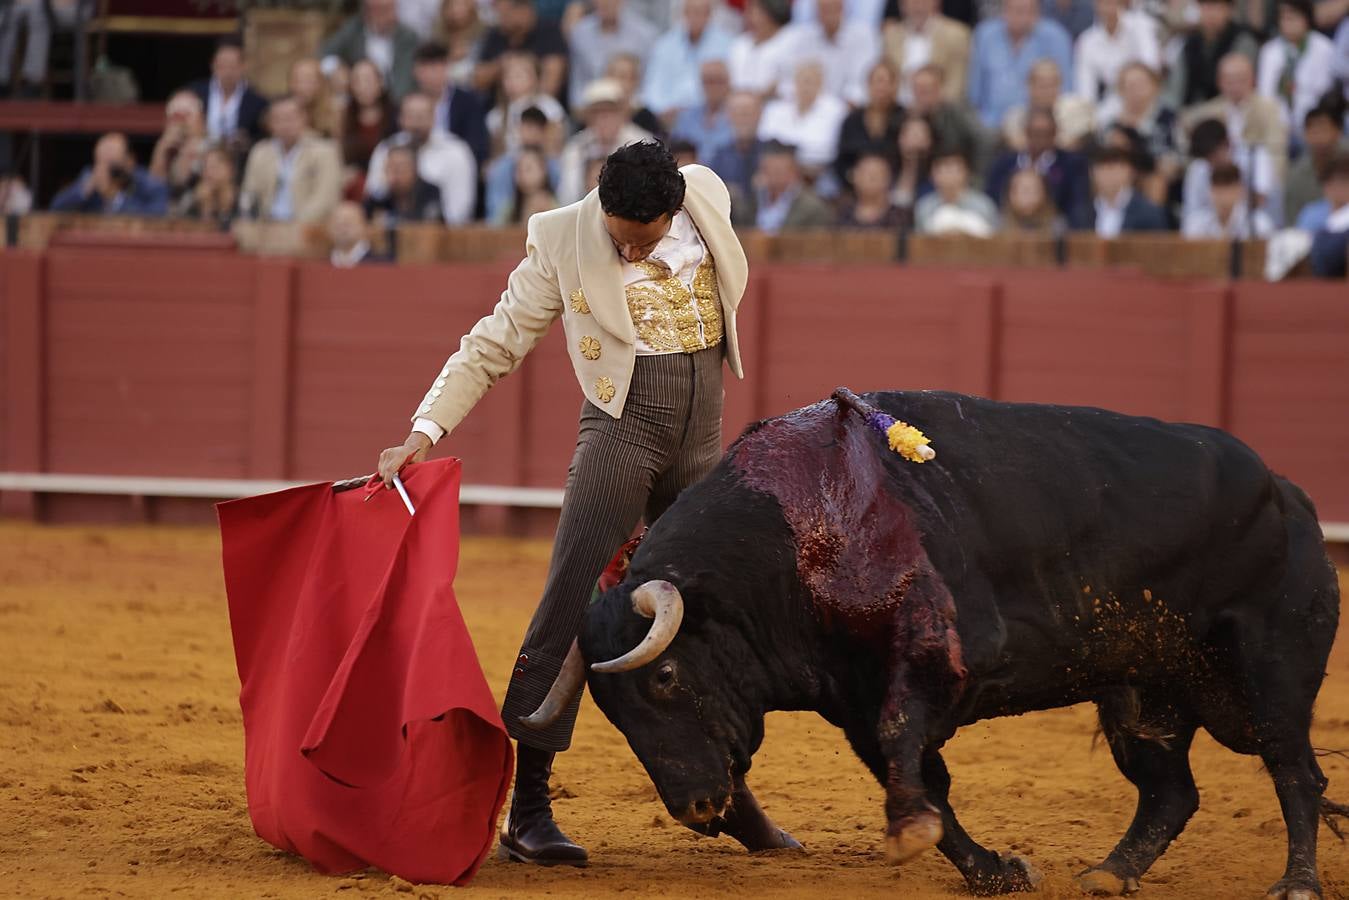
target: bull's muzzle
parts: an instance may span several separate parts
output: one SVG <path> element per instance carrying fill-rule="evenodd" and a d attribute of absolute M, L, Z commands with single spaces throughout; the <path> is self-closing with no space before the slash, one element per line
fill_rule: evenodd
<path fill-rule="evenodd" d="M 653 620 L 647 634 L 635 647 L 616 659 L 593 664 L 590 668 L 599 673 L 615 673 L 633 670 L 649 663 L 666 650 L 677 634 L 682 621 L 684 607 L 682 597 L 675 586 L 663 580 L 651 580 L 636 588 L 631 595 L 632 608 L 637 614 Z M 523 726 L 536 730 L 546 729 L 557 720 L 583 686 L 585 678 L 585 664 L 577 642 L 573 642 L 559 674 L 544 700 L 534 713 L 519 719 Z"/>

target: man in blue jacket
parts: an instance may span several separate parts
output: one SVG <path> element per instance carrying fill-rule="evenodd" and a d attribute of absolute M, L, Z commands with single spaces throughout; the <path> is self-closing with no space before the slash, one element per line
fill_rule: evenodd
<path fill-rule="evenodd" d="M 77 181 L 60 192 L 51 203 L 51 211 L 120 215 L 163 216 L 167 211 L 169 194 L 167 186 L 135 163 L 124 134 L 113 132 L 102 136 L 95 146 L 93 165 L 83 171 Z"/>
<path fill-rule="evenodd" d="M 1315 234 L 1310 254 L 1310 265 L 1314 275 L 1325 278 L 1345 278 L 1349 251 L 1349 152 L 1335 155 L 1328 168 L 1324 188 L 1325 197 L 1331 210 L 1327 220 Z"/>
<path fill-rule="evenodd" d="M 1168 227 L 1164 211 L 1135 189 L 1134 184 L 1136 176 L 1133 156 L 1123 148 L 1105 147 L 1098 151 L 1092 159 L 1091 176 L 1094 195 L 1070 215 L 1070 226 L 1075 230 L 1094 230 L 1100 237 L 1113 239 L 1124 233 L 1147 231 L 1164 231 Z"/>

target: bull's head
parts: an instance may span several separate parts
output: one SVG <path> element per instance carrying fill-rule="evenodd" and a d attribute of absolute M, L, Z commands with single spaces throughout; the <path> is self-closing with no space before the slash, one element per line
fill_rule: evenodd
<path fill-rule="evenodd" d="M 746 681 L 757 681 L 745 668 L 753 659 L 738 629 L 699 620 L 696 597 L 687 601 L 676 586 L 665 580 L 626 581 L 600 597 L 588 610 L 582 632 L 548 698 L 525 724 L 544 728 L 564 710 L 586 678 L 586 660 L 601 660 L 591 664 L 589 681 L 596 704 L 624 735 L 650 776 L 671 815 L 688 826 L 704 825 L 723 813 L 730 799 L 734 779 L 748 770 L 751 756 L 762 740 L 763 713 L 753 689 L 745 691 Z"/>

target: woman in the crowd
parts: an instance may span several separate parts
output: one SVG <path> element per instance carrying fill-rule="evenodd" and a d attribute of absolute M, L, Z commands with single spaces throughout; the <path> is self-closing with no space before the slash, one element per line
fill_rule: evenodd
<path fill-rule="evenodd" d="M 328 82 L 324 77 L 318 59 L 302 58 L 293 63 L 289 72 L 288 92 L 296 98 L 305 110 L 311 129 L 322 136 L 332 138 L 338 133 L 340 118 L 338 108 L 340 104 L 334 101 Z"/>
<path fill-rule="evenodd" d="M 543 113 L 548 122 L 543 146 L 552 155 L 559 153 L 566 136 L 566 112 L 556 98 L 541 91 L 539 85 L 539 65 L 537 57 L 528 53 L 508 52 L 501 57 L 501 90 L 497 105 L 488 112 L 486 122 L 492 142 L 494 157 L 513 152 L 521 145 L 519 134 L 521 116 L 525 109 L 533 107 Z"/>
<path fill-rule="evenodd" d="M 1161 177 L 1168 183 L 1175 181 L 1183 171 L 1184 160 L 1177 146 L 1177 117 L 1174 111 L 1160 102 L 1160 83 L 1158 75 L 1144 64 L 1135 62 L 1125 65 L 1119 74 L 1115 98 L 1103 106 L 1098 116 L 1102 137 L 1111 126 L 1118 125 L 1130 128 L 1141 135 Z"/>
<path fill-rule="evenodd" d="M 904 221 L 903 211 L 893 203 L 892 194 L 894 178 L 892 164 L 885 155 L 877 152 L 864 151 L 857 159 L 849 175 L 853 188 L 853 199 L 844 205 L 837 220 L 838 227 L 865 229 L 898 229 Z"/>
<path fill-rule="evenodd" d="M 1063 229 L 1063 220 L 1050 197 L 1044 177 L 1034 167 L 1017 170 L 1011 177 L 1003 203 L 1001 223 L 1003 233 L 1018 235 L 1050 235 L 1060 233 Z"/>
<path fill-rule="evenodd" d="M 908 116 L 901 127 L 898 142 L 900 165 L 892 195 L 893 201 L 909 224 L 912 224 L 913 211 L 917 201 L 932 190 L 930 166 L 934 143 L 933 129 L 928 119 L 920 116 Z"/>
<path fill-rule="evenodd" d="M 466 86 L 471 83 L 472 70 L 476 60 L 478 45 L 487 28 L 479 16 L 478 3 L 474 0 L 443 0 L 436 26 L 435 38 L 446 46 L 449 52 L 451 81 Z"/>
<path fill-rule="evenodd" d="M 840 180 L 846 184 L 858 160 L 866 153 L 878 153 L 888 160 L 892 169 L 899 168 L 898 137 L 905 111 L 895 100 L 899 82 L 897 70 L 889 60 L 881 60 L 874 65 L 868 74 L 866 106 L 855 109 L 844 119 L 840 131 L 835 169 Z"/>
<path fill-rule="evenodd" d="M 368 60 L 360 60 L 351 69 L 349 95 L 340 129 L 344 169 L 344 195 L 349 199 L 362 197 L 364 179 L 373 153 L 378 144 L 397 130 L 396 114 L 385 87 L 382 75 L 374 64 Z"/>
<path fill-rule="evenodd" d="M 500 226 L 524 224 L 533 214 L 557 208 L 559 204 L 550 183 L 547 160 L 537 148 L 527 147 L 517 152 L 515 171 L 515 196 L 512 202 L 502 211 L 496 224 Z"/>
<path fill-rule="evenodd" d="M 176 93 L 170 99 L 166 108 L 166 124 L 164 132 L 154 147 L 149 169 L 150 174 L 167 184 L 170 192 L 170 203 L 174 202 L 190 191 L 198 179 L 209 144 L 201 99 L 191 91 L 182 90 Z"/>
<path fill-rule="evenodd" d="M 176 214 L 184 218 L 214 222 L 223 229 L 228 227 L 237 212 L 236 170 L 233 156 L 225 147 L 213 146 L 205 153 L 200 177 L 191 191 L 183 195 L 175 208 Z"/>

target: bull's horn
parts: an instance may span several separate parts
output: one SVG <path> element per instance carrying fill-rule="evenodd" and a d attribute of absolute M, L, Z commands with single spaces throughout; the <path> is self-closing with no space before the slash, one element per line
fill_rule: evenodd
<path fill-rule="evenodd" d="M 645 583 L 633 591 L 631 598 L 633 608 L 639 615 L 654 619 L 646 636 L 632 649 L 617 659 L 593 664 L 590 668 L 599 673 L 615 673 L 633 670 L 650 662 L 666 650 L 677 634 L 682 621 L 684 609 L 683 600 L 677 588 L 665 581 L 653 580 Z"/>
<path fill-rule="evenodd" d="M 524 726 L 533 730 L 543 730 L 554 724 L 580 690 L 585 680 L 585 663 L 576 640 L 573 641 L 559 673 L 548 693 L 536 711 L 528 716 L 520 716 L 517 720 Z"/>

